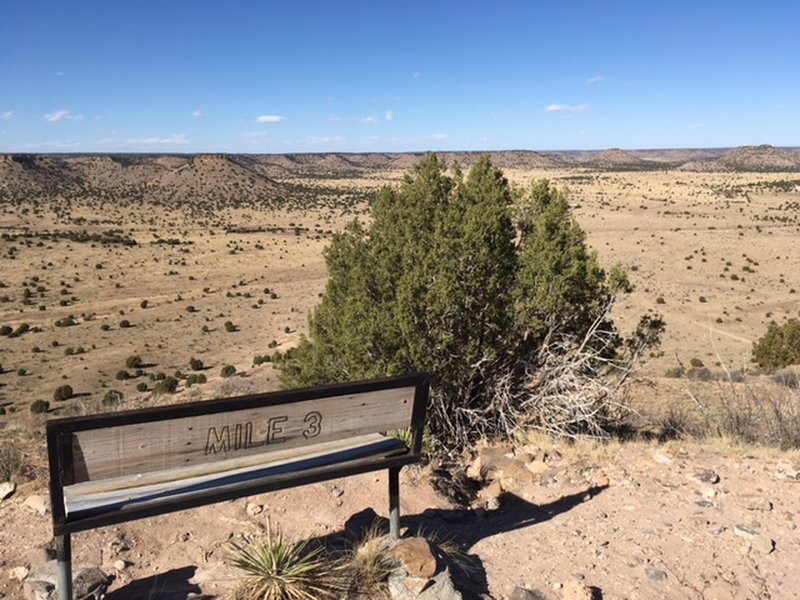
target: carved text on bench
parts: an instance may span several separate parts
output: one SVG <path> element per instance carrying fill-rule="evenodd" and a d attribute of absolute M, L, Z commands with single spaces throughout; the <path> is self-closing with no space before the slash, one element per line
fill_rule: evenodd
<path fill-rule="evenodd" d="M 213 426 L 208 429 L 205 451 L 205 455 L 284 443 L 287 438 L 283 436 L 285 424 L 288 420 L 288 416 L 274 416 L 266 419 L 258 431 L 259 436 L 254 439 L 255 426 L 253 420 L 235 424 L 231 430 L 231 425 L 225 425 L 219 428 Z M 301 434 L 307 439 L 311 439 L 321 434 L 323 417 L 319 411 L 313 411 L 306 413 L 303 419 L 305 426 Z"/>

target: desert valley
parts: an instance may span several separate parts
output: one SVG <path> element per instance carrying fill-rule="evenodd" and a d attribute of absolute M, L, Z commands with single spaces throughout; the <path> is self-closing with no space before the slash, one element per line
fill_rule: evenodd
<path fill-rule="evenodd" d="M 643 313 L 660 313 L 666 324 L 663 342 L 638 369 L 630 393 L 644 432 L 676 439 L 663 446 L 560 446 L 550 440 L 532 439 L 526 452 L 544 465 L 540 479 L 518 480 L 504 490 L 516 494 L 504 517 L 479 513 L 481 534 L 466 535 L 468 514 L 451 508 L 418 470 L 405 474 L 405 511 L 425 527 L 450 528 L 482 562 L 483 581 L 474 584 L 476 597 L 510 598 L 516 586 L 541 589 L 543 598 L 562 598 L 565 583 L 576 578 L 607 598 L 790 598 L 800 594 L 800 582 L 789 566 L 800 551 L 793 520 L 798 517 L 798 454 L 759 449 L 703 448 L 681 437 L 678 416 L 718 401 L 722 386 L 772 384 L 751 361 L 752 346 L 769 326 L 800 315 L 800 150 L 761 146 L 721 149 L 578 152 L 492 152 L 491 159 L 519 189 L 544 178 L 569 191 L 573 212 L 605 269 L 619 263 L 628 273 L 634 291 L 619 297 L 613 315 L 622 331 L 629 331 Z M 334 234 L 355 218 L 368 223 L 373 193 L 383 185 L 396 185 L 423 155 L 374 153 L 269 155 L 19 154 L 0 156 L 0 436 L 23 449 L 15 496 L 0 503 L 0 562 L 9 575 L 0 582 L 0 597 L 19 598 L 23 576 L 14 579 L 13 569 L 32 567 L 29 549 L 48 545 L 48 518 L 25 504 L 28 498 L 48 494 L 43 424 L 47 418 L 241 395 L 279 389 L 271 357 L 297 344 L 326 285 L 324 250 Z M 316 486 L 98 531 L 76 538 L 77 558 L 110 568 L 123 557 L 112 598 L 183 598 L 225 593 L 232 576 L 218 550 L 232 535 L 255 535 L 268 512 L 293 534 L 326 535 L 367 506 L 385 491 L 381 477 L 364 476 L 359 480 Z M 522 528 L 508 521 L 526 507 L 560 554 L 541 538 L 522 540 Z M 197 577 L 159 588 L 157 573 L 187 567 L 199 568 Z M 482 153 L 441 153 L 442 159 L 468 168 Z M 680 544 L 700 548 L 698 565 L 681 564 Z M 541 555 L 515 554 L 516 570 L 501 557 L 527 544 Z M 644 516 L 655 499 L 662 503 L 662 517 Z M 211 518 L 218 509 L 224 524 L 218 531 Z M 697 474 L 705 469 L 715 472 L 716 481 Z M 576 497 L 574 510 L 562 500 Z M 312 508 L 321 493 L 323 508 Z"/>

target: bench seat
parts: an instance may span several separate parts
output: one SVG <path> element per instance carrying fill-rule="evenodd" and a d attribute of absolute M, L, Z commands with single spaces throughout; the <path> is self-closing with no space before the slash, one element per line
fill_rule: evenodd
<path fill-rule="evenodd" d="M 298 485 L 331 478 L 330 469 L 334 467 L 338 471 L 355 473 L 374 469 L 373 465 L 382 464 L 390 460 L 399 465 L 415 461 L 405 443 L 398 439 L 380 434 L 368 434 L 349 439 L 315 444 L 300 451 L 294 449 L 182 468 L 176 468 L 139 475 L 79 483 L 64 488 L 64 507 L 68 522 L 82 522 L 80 529 L 90 528 L 94 516 L 107 519 L 110 514 L 123 520 L 148 514 L 161 514 L 164 506 L 178 505 L 188 507 L 195 505 L 194 499 L 202 497 L 204 505 L 208 500 L 210 490 L 221 498 L 239 496 L 249 490 L 253 493 Z"/>

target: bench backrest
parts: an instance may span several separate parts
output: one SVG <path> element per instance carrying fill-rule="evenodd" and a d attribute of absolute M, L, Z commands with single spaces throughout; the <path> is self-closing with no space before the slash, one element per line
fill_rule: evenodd
<path fill-rule="evenodd" d="M 412 434 L 406 456 L 418 460 L 421 448 L 429 378 L 425 373 L 364 382 L 271 393 L 105 414 L 51 420 L 46 423 L 50 468 L 50 488 L 55 532 L 87 528 L 72 525 L 64 507 L 64 487 L 87 482 L 128 482 L 152 473 L 168 473 L 173 480 L 269 460 L 271 455 L 285 458 L 310 446 L 389 430 L 410 428 Z M 210 493 L 208 502 L 217 501 L 220 496 Z M 166 504 L 160 512 L 176 509 Z"/>

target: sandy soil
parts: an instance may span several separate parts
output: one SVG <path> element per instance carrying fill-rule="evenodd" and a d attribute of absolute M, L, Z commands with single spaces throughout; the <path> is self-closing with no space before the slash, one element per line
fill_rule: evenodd
<path fill-rule="evenodd" d="M 502 478 L 504 491 L 497 510 L 485 510 L 480 499 L 470 508 L 455 507 L 432 489 L 427 469 L 405 468 L 401 483 L 402 526 L 459 543 L 474 558 L 473 587 L 467 598 L 483 593 L 497 599 L 506 598 L 516 586 L 538 590 L 546 598 L 561 599 L 564 584 L 576 578 L 595 590 L 595 597 L 639 599 L 713 599 L 792 598 L 800 594 L 800 575 L 794 565 L 800 549 L 796 523 L 800 516 L 800 462 L 797 455 L 764 455 L 729 448 L 674 444 L 660 446 L 639 444 L 568 447 L 543 444 L 522 448 L 516 458 L 523 475 L 507 466 Z M 386 475 L 378 473 L 331 481 L 73 535 L 74 564 L 98 565 L 115 577 L 108 599 L 185 599 L 189 593 L 217 596 L 232 585 L 238 573 L 224 560 L 231 542 L 261 537 L 269 519 L 292 537 L 323 537 L 387 517 Z M 38 562 L 51 542 L 49 516 L 39 514 L 30 498 L 46 491 L 31 484 L 0 504 L 0 598 L 22 598 L 18 569 Z M 523 467 L 533 457 L 547 466 L 533 475 Z"/>

